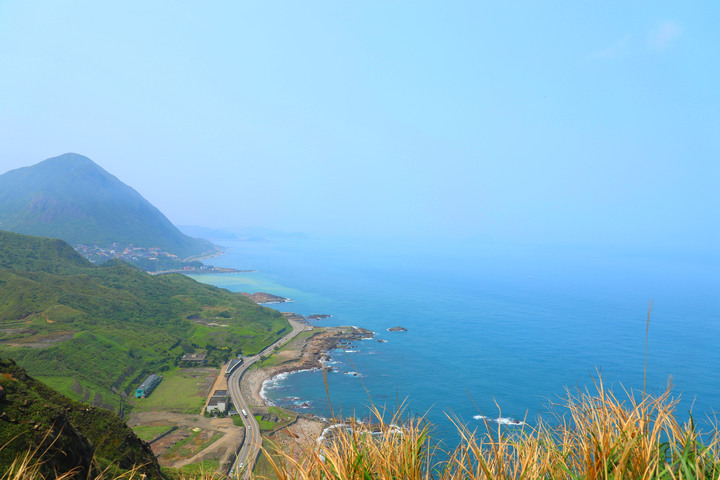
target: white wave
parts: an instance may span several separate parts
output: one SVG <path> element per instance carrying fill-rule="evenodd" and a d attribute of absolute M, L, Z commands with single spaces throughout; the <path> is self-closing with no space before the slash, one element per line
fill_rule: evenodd
<path fill-rule="evenodd" d="M 263 382 L 263 383 L 260 390 L 260 396 L 264 403 L 269 406 L 274 406 L 274 403 L 268 399 L 267 394 L 268 385 L 269 385 L 272 379 L 268 379 Z"/>
<path fill-rule="evenodd" d="M 338 428 L 350 428 L 349 424 L 340 423 L 339 424 L 335 424 L 328 427 L 323 430 L 321 434 L 317 439 L 317 442 L 320 443 L 324 442 L 326 438 L 326 436 L 334 430 Z"/>
<path fill-rule="evenodd" d="M 343 423 L 339 423 L 330 426 L 324 429 L 321 434 L 317 439 L 317 443 L 323 443 L 326 439 L 328 435 L 332 433 L 332 431 L 336 429 L 343 428 L 349 430 L 353 429 L 351 425 Z M 403 431 L 399 426 L 392 424 L 388 425 L 390 426 L 389 432 L 393 434 L 402 435 L 405 433 Z M 383 432 L 379 432 L 367 431 L 363 429 L 366 433 L 373 435 L 383 435 Z M 359 421 L 358 423 L 361 425 L 365 422 Z"/>
<path fill-rule="evenodd" d="M 263 381 L 260 391 L 260 396 L 264 402 L 271 406 L 276 405 L 268 399 L 267 394 L 269 390 L 279 390 L 284 388 L 283 382 L 292 374 L 297 373 L 311 371 L 319 371 L 318 367 L 311 369 L 305 369 L 289 372 L 280 373 Z"/>
<path fill-rule="evenodd" d="M 526 424 L 522 421 L 518 420 L 511 417 L 504 417 L 492 418 L 480 415 L 476 415 L 472 417 L 476 420 L 485 420 L 493 422 L 504 425 L 510 425 L 519 426 Z"/>
<path fill-rule="evenodd" d="M 273 383 L 277 383 L 282 381 L 288 378 L 290 372 L 284 372 L 274 376 L 270 379 Z"/>
<path fill-rule="evenodd" d="M 359 350 L 355 350 L 349 349 L 351 350 L 344 350 L 345 353 L 357 353 L 358 351 Z"/>
<path fill-rule="evenodd" d="M 343 374 L 355 377 L 363 377 L 365 376 L 357 372 L 353 371 L 349 371 L 347 372 L 343 372 Z"/>
<path fill-rule="evenodd" d="M 283 299 L 285 300 L 278 301 L 274 301 L 259 303 L 259 305 L 270 305 L 286 303 L 290 303 L 295 302 L 295 300 L 288 298 Z"/>
<path fill-rule="evenodd" d="M 291 396 L 287 397 L 284 397 L 278 400 L 285 402 L 296 402 L 301 400 L 301 398 L 297 396 Z"/>

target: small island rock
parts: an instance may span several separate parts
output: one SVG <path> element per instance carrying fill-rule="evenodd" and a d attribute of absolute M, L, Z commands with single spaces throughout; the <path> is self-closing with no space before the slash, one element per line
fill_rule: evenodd
<path fill-rule="evenodd" d="M 408 330 L 404 327 L 398 326 L 394 327 L 392 327 L 387 329 L 387 331 L 392 332 L 405 332 Z"/>

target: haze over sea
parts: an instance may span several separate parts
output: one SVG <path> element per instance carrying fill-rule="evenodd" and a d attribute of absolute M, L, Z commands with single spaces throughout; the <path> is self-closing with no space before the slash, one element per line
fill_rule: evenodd
<path fill-rule="evenodd" d="M 454 414 L 472 426 L 480 424 L 476 416 L 500 417 L 512 418 L 534 423 L 538 415 L 547 416 L 549 402 L 561 400 L 566 388 L 591 387 L 599 369 L 605 383 L 619 392 L 621 385 L 642 391 L 645 353 L 645 333 L 648 302 L 653 302 L 650 324 L 647 383 L 649 391 L 661 394 L 671 376 L 675 394 L 683 394 L 677 413 L 684 418 L 690 409 L 700 423 L 720 407 L 720 358 L 716 341 L 720 336 L 720 281 L 717 258 L 624 250 L 480 245 L 469 242 L 459 244 L 346 241 L 284 237 L 271 242 L 215 240 L 229 249 L 227 254 L 209 262 L 217 266 L 258 270 L 253 273 L 193 276 L 198 280 L 236 291 L 263 291 L 291 298 L 295 301 L 272 307 L 301 314 L 332 314 L 333 318 L 313 322 L 318 325 L 353 325 L 371 329 L 388 342 L 362 341 L 349 350 L 330 353 L 337 371 L 329 374 L 329 388 L 335 414 L 367 416 L 368 390 L 374 404 L 393 408 L 406 399 L 411 413 L 426 414 L 440 438 L 452 439 L 455 430 L 445 413 Z M 265 390 L 268 399 L 276 404 L 327 417 L 330 413 L 321 372 L 298 372 L 272 382 Z M 385 330 L 396 325 L 406 327 L 408 332 L 396 333 Z M 361 377 L 343 374 L 357 370 Z"/>

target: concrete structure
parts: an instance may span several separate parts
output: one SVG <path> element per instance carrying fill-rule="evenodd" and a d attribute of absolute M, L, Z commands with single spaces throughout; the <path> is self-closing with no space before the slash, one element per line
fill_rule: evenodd
<path fill-rule="evenodd" d="M 228 398 L 228 394 L 227 390 L 216 390 L 210 400 L 205 410 L 210 413 L 217 412 L 226 413 L 228 409 L 229 403 Z"/>
<path fill-rule="evenodd" d="M 184 354 L 182 358 L 182 361 L 187 362 L 191 362 L 201 364 L 203 364 L 205 361 L 207 353 L 193 353 L 191 354 Z"/>
<path fill-rule="evenodd" d="M 135 391 L 135 398 L 145 398 L 150 395 L 150 394 L 160 382 L 163 376 L 155 374 L 150 374 L 145 380 Z"/>
<path fill-rule="evenodd" d="M 243 360 L 242 357 L 238 357 L 238 358 L 230 360 L 230 361 L 226 369 L 225 374 L 226 376 L 230 376 L 235 369 L 242 365 Z"/>

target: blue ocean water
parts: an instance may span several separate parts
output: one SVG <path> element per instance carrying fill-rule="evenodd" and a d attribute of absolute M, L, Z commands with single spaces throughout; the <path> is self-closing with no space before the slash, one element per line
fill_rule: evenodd
<path fill-rule="evenodd" d="M 450 244 L 293 239 L 267 242 L 217 241 L 230 248 L 227 254 L 212 260 L 213 265 L 258 270 L 253 273 L 194 276 L 198 280 L 236 291 L 263 291 L 291 298 L 295 301 L 273 307 L 302 314 L 332 314 L 331 319 L 315 321 L 316 325 L 352 325 L 369 328 L 388 343 L 372 340 L 356 342 L 355 347 L 330 353 L 336 371 L 328 375 L 332 408 L 335 414 L 367 416 L 370 403 L 393 410 L 402 402 L 409 413 L 426 415 L 438 438 L 452 440 L 456 431 L 449 416 L 473 427 L 479 415 L 519 419 L 532 424 L 540 415 L 548 420 L 550 403 L 561 401 L 568 389 L 591 387 L 601 371 L 604 383 L 619 392 L 623 388 L 643 390 L 647 305 L 652 300 L 649 334 L 647 385 L 650 392 L 661 393 L 671 377 L 674 393 L 682 397 L 677 413 L 685 417 L 690 409 L 701 423 L 720 406 L 720 278 L 717 257 L 675 256 L 616 250 Z M 332 414 L 320 372 L 298 372 L 275 380 L 264 389 L 269 401 L 326 417 Z M 393 326 L 407 327 L 408 332 L 387 332 Z"/>

